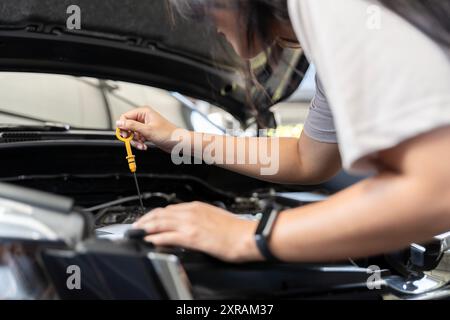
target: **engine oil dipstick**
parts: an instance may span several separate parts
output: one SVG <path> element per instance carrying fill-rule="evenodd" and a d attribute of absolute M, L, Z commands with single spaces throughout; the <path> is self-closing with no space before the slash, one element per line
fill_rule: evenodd
<path fill-rule="evenodd" d="M 135 159 L 135 155 L 133 155 L 131 146 L 131 142 L 135 136 L 131 133 L 129 133 L 127 138 L 122 137 L 121 133 L 122 133 L 120 129 L 118 127 L 116 130 L 116 135 L 117 139 L 125 143 L 125 144 L 127 155 L 126 159 L 127 159 L 129 167 L 130 170 L 133 175 L 140 203 L 141 211 L 142 215 L 143 214 L 145 213 L 145 209 L 143 203 L 142 195 L 139 186 L 136 173 L 137 169 L 136 161 Z"/>

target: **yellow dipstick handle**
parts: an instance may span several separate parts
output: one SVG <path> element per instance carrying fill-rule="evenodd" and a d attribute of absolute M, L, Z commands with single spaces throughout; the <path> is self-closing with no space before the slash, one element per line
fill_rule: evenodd
<path fill-rule="evenodd" d="M 135 173 L 137 169 L 135 158 L 134 154 L 133 156 L 131 145 L 130 142 L 133 140 L 134 136 L 131 132 L 127 138 L 122 137 L 121 132 L 121 131 L 118 127 L 116 130 L 116 135 L 117 139 L 125 143 L 127 153 L 127 157 L 126 158 L 128 162 L 130 171 L 133 173 Z"/>
<path fill-rule="evenodd" d="M 129 133 L 129 134 L 127 138 L 122 137 L 121 133 L 122 133 L 120 129 L 118 127 L 116 130 L 116 135 L 117 139 L 125 143 L 127 153 L 127 157 L 126 158 L 128 162 L 130 171 L 133 174 L 140 203 L 141 213 L 144 214 L 145 210 L 145 208 L 143 202 L 142 194 L 141 194 L 137 178 L 136 172 L 137 168 L 136 164 L 135 157 L 132 153 L 131 142 L 132 141 L 134 137 L 133 133 Z"/>

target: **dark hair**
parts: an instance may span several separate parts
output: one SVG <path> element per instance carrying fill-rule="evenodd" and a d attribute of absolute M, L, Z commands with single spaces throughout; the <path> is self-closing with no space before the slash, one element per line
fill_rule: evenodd
<path fill-rule="evenodd" d="M 248 47 L 250 47 L 254 44 L 254 40 L 257 39 L 263 43 L 267 47 L 271 45 L 275 37 L 272 26 L 276 22 L 290 23 L 290 20 L 287 5 L 287 0 L 167 0 L 169 7 L 175 9 L 182 17 L 196 20 L 208 18 L 208 11 L 217 8 L 233 8 L 240 15 L 240 19 L 246 23 L 245 29 Z"/>
<path fill-rule="evenodd" d="M 236 13 L 246 35 L 246 41 L 248 49 L 252 50 L 257 41 L 265 48 L 264 52 L 266 61 L 266 70 L 259 70 L 257 75 L 252 65 L 251 61 L 242 61 L 240 70 L 243 74 L 247 89 L 246 93 L 249 106 L 254 114 L 257 122 L 260 122 L 258 118 L 259 113 L 257 112 L 258 106 L 254 104 L 251 90 L 255 88 L 264 95 L 267 93 L 260 84 L 259 76 L 266 76 L 270 73 L 271 67 L 278 63 L 279 51 L 275 48 L 269 49 L 274 43 L 275 37 L 273 25 L 278 22 L 285 23 L 290 23 L 287 0 L 166 0 L 170 15 L 175 23 L 174 11 L 184 19 L 199 21 L 211 20 L 208 22 L 213 22 L 210 12 L 215 9 L 233 9 Z M 227 52 L 223 48 L 217 47 L 212 47 L 211 50 L 212 55 L 216 51 Z"/>
<path fill-rule="evenodd" d="M 176 11 L 183 17 L 193 19 L 209 19 L 208 11 L 217 8 L 234 8 L 239 15 L 239 19 L 244 22 L 247 41 L 249 48 L 258 41 L 269 48 L 277 37 L 274 33 L 274 23 L 291 23 L 288 9 L 287 0 L 166 0 L 171 12 Z M 359 0 L 382 5 L 399 15 L 423 32 L 446 50 L 450 49 L 450 0 Z M 253 72 L 251 63 L 247 63 L 243 71 L 247 84 L 247 97 L 249 101 L 249 105 L 255 113 L 255 117 L 258 124 L 264 122 L 259 120 L 258 106 L 253 103 L 251 91 L 251 87 L 259 87 L 260 92 L 264 92 L 259 83 L 258 76 Z M 278 61 L 277 50 L 265 51 L 268 71 Z"/>
<path fill-rule="evenodd" d="M 247 24 L 246 29 L 248 44 L 251 45 L 254 39 L 260 39 L 265 45 L 270 45 L 274 37 L 272 30 L 273 22 L 285 22 L 290 23 L 287 0 L 167 0 L 169 4 L 185 17 L 205 17 L 208 10 L 217 6 L 234 6 Z M 408 21 L 441 45 L 450 48 L 450 1 L 446 0 L 369 0 L 375 3 L 377 2 L 393 11 Z"/>

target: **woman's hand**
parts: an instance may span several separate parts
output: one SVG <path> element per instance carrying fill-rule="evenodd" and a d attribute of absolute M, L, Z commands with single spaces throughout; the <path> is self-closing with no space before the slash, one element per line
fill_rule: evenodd
<path fill-rule="evenodd" d="M 156 146 L 165 151 L 170 152 L 172 147 L 171 142 L 171 134 L 178 128 L 150 107 L 144 107 L 142 108 L 132 110 L 122 115 L 117 123 L 116 122 L 117 127 L 124 131 L 134 132 L 134 138 L 131 144 L 136 148 L 143 150 L 148 149 L 144 142 L 148 141 L 154 143 Z"/>
<path fill-rule="evenodd" d="M 145 230 L 149 235 L 146 240 L 158 246 L 178 246 L 204 252 L 222 260 L 230 262 L 238 262 L 259 261 L 263 260 L 256 246 L 254 239 L 254 233 L 257 227 L 257 222 L 243 220 L 228 212 L 219 208 L 206 204 L 197 202 L 169 206 L 164 209 L 157 209 L 152 211 L 135 223 L 134 228 Z"/>

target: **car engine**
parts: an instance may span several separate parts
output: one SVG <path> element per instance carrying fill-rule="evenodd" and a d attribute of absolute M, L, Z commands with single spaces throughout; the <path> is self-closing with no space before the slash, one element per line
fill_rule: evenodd
<path fill-rule="evenodd" d="M 224 263 L 201 253 L 178 248 L 157 248 L 148 243 L 127 236 L 126 232 L 139 217 L 153 209 L 179 203 L 201 201 L 223 208 L 245 219 L 258 219 L 266 205 L 275 203 L 283 208 L 292 208 L 323 200 L 328 192 L 320 187 L 295 187 L 276 185 L 249 178 L 210 166 L 173 166 L 168 155 L 156 150 L 136 154 L 140 166 L 137 176 L 142 191 L 145 213 L 141 210 L 133 176 L 128 172 L 123 156 L 123 146 L 113 142 L 34 142 L 29 144 L 25 142 L 16 147 L 3 145 L 3 159 L 15 159 L 15 166 L 4 163 L 0 172 L 0 198 L 3 222 L 0 243 L 0 289 L 8 293 L 5 298 L 38 299 L 201 299 L 283 298 L 412 299 L 444 298 L 450 296 L 448 267 L 450 234 L 443 235 L 426 244 L 414 244 L 398 252 L 359 260 L 333 261 L 318 264 L 302 263 L 258 263 L 238 265 Z M 67 271 L 70 266 L 79 266 L 87 276 L 84 289 L 79 291 L 68 290 L 66 286 Z M 367 281 L 372 266 L 379 266 L 378 273 L 380 290 L 368 290 Z"/>

